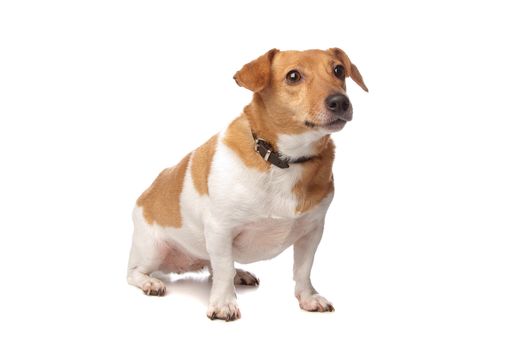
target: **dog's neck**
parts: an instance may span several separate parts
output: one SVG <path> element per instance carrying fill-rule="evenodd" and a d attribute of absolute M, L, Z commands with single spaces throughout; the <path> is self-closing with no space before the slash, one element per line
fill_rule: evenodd
<path fill-rule="evenodd" d="M 292 160 L 310 157 L 315 157 L 322 152 L 329 139 L 330 135 L 317 130 L 306 130 L 301 126 L 289 124 L 293 117 L 273 112 L 270 113 L 264 103 L 262 97 L 258 94 L 254 94 L 252 102 L 244 108 L 244 112 L 249 122 L 252 133 L 268 142 L 274 149 L 288 159 Z"/>

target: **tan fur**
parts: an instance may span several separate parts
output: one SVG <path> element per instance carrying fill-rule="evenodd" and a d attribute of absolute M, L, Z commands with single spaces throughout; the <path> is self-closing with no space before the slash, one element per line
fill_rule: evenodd
<path fill-rule="evenodd" d="M 270 71 L 271 64 L 273 57 L 280 50 L 272 49 L 267 52 L 256 59 L 246 64 L 234 75 L 234 79 L 238 85 L 246 88 L 252 91 L 257 92 L 266 87 L 271 76 Z"/>
<path fill-rule="evenodd" d="M 323 139 L 324 145 L 320 145 L 322 148 L 317 158 L 309 162 L 303 164 L 303 170 L 301 179 L 295 185 L 293 190 L 298 202 L 296 210 L 299 214 L 307 211 L 319 203 L 324 198 L 334 190 L 332 167 L 334 159 L 334 151 L 335 147 L 333 142 L 328 136 Z"/>
<path fill-rule="evenodd" d="M 224 137 L 223 142 L 236 153 L 247 167 L 254 168 L 261 171 L 268 171 L 270 168 L 270 164 L 262 159 L 254 150 L 254 140 L 251 133 L 250 124 L 247 119 L 246 115 L 242 115 L 233 121 L 228 127 Z"/>
<path fill-rule="evenodd" d="M 310 130 L 304 124 L 304 116 L 314 114 L 324 108 L 323 100 L 328 92 L 346 91 L 344 82 L 334 77 L 329 67 L 334 66 L 335 58 L 332 54 L 322 50 L 294 51 L 287 51 L 283 52 L 273 49 L 264 55 L 245 65 L 234 77 L 240 85 L 254 91 L 253 100 L 244 110 L 252 128 L 258 135 L 275 145 L 277 133 L 288 134 L 299 134 Z M 291 69 L 299 67 L 310 74 L 300 86 L 289 86 L 284 80 L 287 72 Z M 243 83 L 257 81 L 259 85 Z M 267 85 L 261 86 L 264 82 Z"/>
<path fill-rule="evenodd" d="M 248 119 L 251 130 L 259 137 L 269 142 L 276 147 L 278 134 L 299 134 L 308 131 L 306 127 L 297 123 L 290 123 L 289 116 L 287 113 L 279 113 L 278 111 L 274 111 L 270 115 L 268 111 L 269 106 L 263 102 L 263 97 L 258 94 L 255 94 L 251 103 L 244 110 L 244 116 Z"/>
<path fill-rule="evenodd" d="M 362 77 L 357 67 L 351 62 L 349 58 L 344 51 L 338 48 L 331 48 L 326 51 L 330 53 L 339 60 L 340 60 L 345 68 L 346 74 L 347 77 L 351 77 L 363 90 L 368 92 L 368 89 L 364 82 Z"/>
<path fill-rule="evenodd" d="M 182 227 L 182 217 L 180 207 L 180 195 L 182 191 L 185 175 L 191 154 L 187 154 L 178 165 L 164 170 L 160 174 L 148 189 L 141 195 L 137 201 L 137 206 L 143 207 L 143 211 L 144 217 L 149 224 L 155 223 L 165 227 L 170 226 L 178 228 Z"/>
<path fill-rule="evenodd" d="M 194 186 L 197 191 L 200 195 L 208 195 L 208 179 L 211 167 L 211 163 L 213 159 L 215 153 L 218 135 L 214 135 L 213 137 L 209 139 L 206 143 L 201 146 L 194 151 L 191 162 L 191 172 Z"/>
<path fill-rule="evenodd" d="M 247 64 L 239 71 L 234 76 L 238 84 L 254 91 L 253 101 L 243 110 L 252 129 L 256 134 L 275 145 L 277 133 L 288 134 L 299 134 L 310 130 L 304 124 L 305 116 L 321 114 L 324 109 L 324 98 L 330 94 L 347 91 L 345 82 L 335 77 L 332 71 L 335 66 L 339 64 L 344 66 L 347 74 L 366 91 L 368 90 L 356 66 L 351 63 L 349 57 L 340 49 L 334 48 L 329 50 L 285 51 L 271 50 L 255 60 Z M 291 86 L 285 82 L 286 73 L 292 69 L 300 69 L 304 75 L 303 80 L 298 86 Z M 321 120 L 307 120 L 316 123 L 324 122 Z"/>

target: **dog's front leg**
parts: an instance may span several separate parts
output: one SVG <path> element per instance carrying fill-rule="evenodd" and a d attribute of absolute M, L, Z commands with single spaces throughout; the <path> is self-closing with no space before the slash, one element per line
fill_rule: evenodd
<path fill-rule="evenodd" d="M 332 304 L 318 293 L 312 285 L 310 276 L 316 250 L 321 239 L 323 231 L 323 222 L 314 227 L 311 232 L 307 234 L 294 243 L 294 281 L 296 282 L 295 291 L 296 298 L 298 299 L 301 308 L 308 311 L 317 311 L 322 312 L 335 310 Z"/>
<path fill-rule="evenodd" d="M 236 297 L 234 285 L 234 279 L 236 272 L 234 266 L 232 240 L 230 232 L 222 228 L 215 227 L 215 228 L 208 227 L 205 231 L 206 243 L 207 250 L 210 258 L 210 262 L 213 274 L 211 291 L 207 316 L 211 319 L 220 319 L 228 321 L 232 321 L 240 318 L 240 312 L 236 301 Z"/>

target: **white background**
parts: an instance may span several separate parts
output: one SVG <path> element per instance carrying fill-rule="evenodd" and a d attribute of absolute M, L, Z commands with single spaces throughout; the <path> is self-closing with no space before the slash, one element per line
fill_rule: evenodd
<path fill-rule="evenodd" d="M 220 1 L 3 1 L 0 5 L 0 293 L 1 348 L 141 348 L 222 348 L 449 349 L 523 349 L 525 345 L 525 192 L 524 23 L 517 1 L 428 2 L 385 1 L 297 2 L 271 1 L 227 3 Z M 284 49 L 330 48 L 342 47 L 361 71 L 371 93 L 366 94 L 349 81 L 349 94 L 354 106 L 354 121 L 334 137 L 338 148 L 335 165 L 336 193 L 313 271 L 313 283 L 337 308 L 331 315 L 301 312 L 293 295 L 291 251 L 271 261 L 253 264 L 247 267 L 261 278 L 260 288 L 239 290 L 242 319 L 234 323 L 210 322 L 205 316 L 209 285 L 205 275 L 173 281 L 165 298 L 149 298 L 125 282 L 132 227 L 130 215 L 135 200 L 164 167 L 170 166 L 237 116 L 250 99 L 250 93 L 236 86 L 231 76 L 245 63 L 273 47 Z"/>

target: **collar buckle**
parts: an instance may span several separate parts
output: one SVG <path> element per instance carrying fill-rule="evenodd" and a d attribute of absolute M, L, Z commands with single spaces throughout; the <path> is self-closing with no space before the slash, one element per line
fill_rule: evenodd
<path fill-rule="evenodd" d="M 312 160 L 317 157 L 315 156 L 303 157 L 293 160 L 288 159 L 279 152 L 274 150 L 271 144 L 267 141 L 263 139 L 258 137 L 255 133 L 251 132 L 254 140 L 254 151 L 260 155 L 264 160 L 282 169 L 289 168 L 289 164 L 295 164 L 302 163 Z"/>
<path fill-rule="evenodd" d="M 269 143 L 265 140 L 260 138 L 255 138 L 255 143 L 254 148 L 255 152 L 260 154 L 263 158 L 265 161 L 269 161 L 271 155 L 274 153 L 272 148 Z M 262 147 L 262 153 L 260 149 L 258 148 Z"/>
<path fill-rule="evenodd" d="M 270 157 L 272 152 L 271 149 L 268 149 L 266 152 L 265 157 L 264 155 L 264 160 L 267 161 L 268 161 Z"/>
<path fill-rule="evenodd" d="M 263 142 L 268 143 L 263 139 L 255 137 L 254 151 L 258 153 L 259 151 L 260 142 Z"/>

